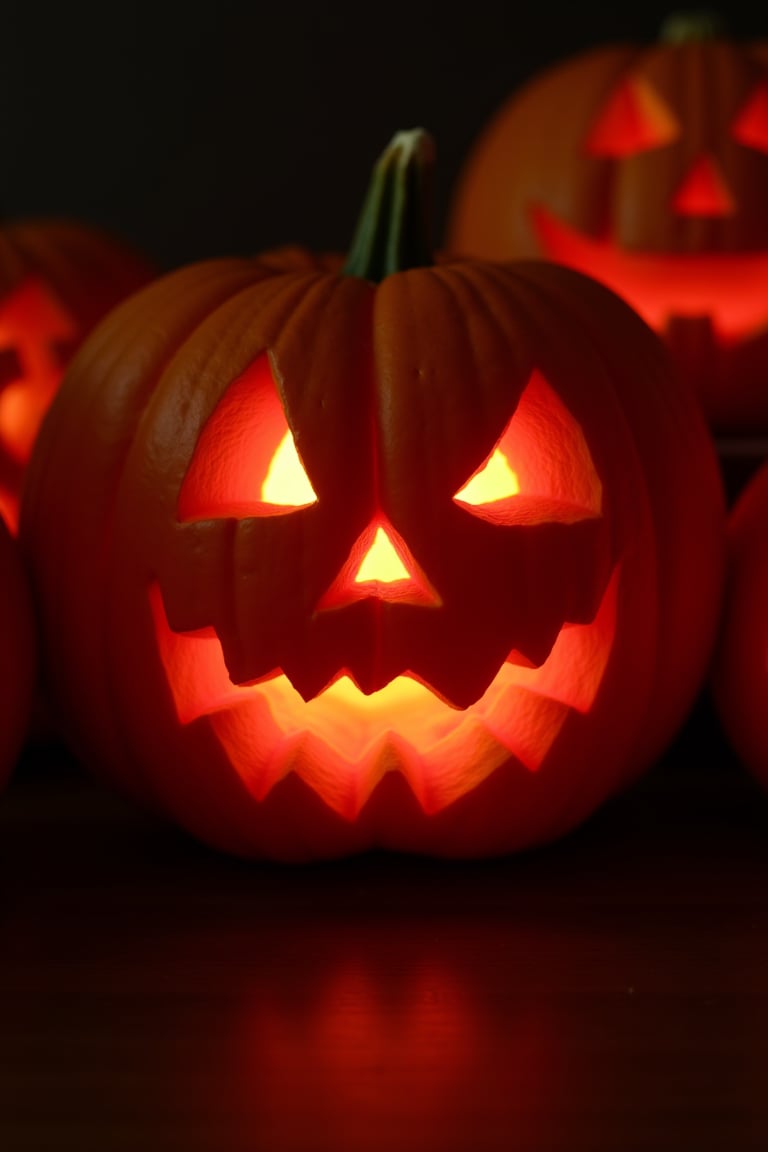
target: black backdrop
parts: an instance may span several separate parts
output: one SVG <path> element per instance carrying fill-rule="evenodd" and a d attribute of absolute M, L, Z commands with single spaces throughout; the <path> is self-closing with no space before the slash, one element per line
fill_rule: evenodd
<path fill-rule="evenodd" d="M 441 240 L 451 187 L 475 134 L 507 94 L 544 67 L 603 42 L 653 40 L 670 5 L 544 4 L 474 0 L 470 3 L 288 3 L 283 0 L 210 0 L 205 4 L 77 4 L 38 5 L 6 0 L 0 37 L 0 217 L 69 214 L 118 231 L 166 267 L 214 256 L 249 254 L 274 244 L 298 242 L 319 248 L 347 248 L 372 163 L 396 130 L 422 125 L 434 135 L 438 152 L 435 241 Z M 768 33 L 768 19 L 730 4 L 726 18 L 732 36 L 752 39 Z"/>

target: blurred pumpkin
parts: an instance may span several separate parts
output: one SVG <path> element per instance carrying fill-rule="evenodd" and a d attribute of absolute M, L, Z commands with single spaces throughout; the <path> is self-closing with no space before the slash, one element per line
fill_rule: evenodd
<path fill-rule="evenodd" d="M 38 657 L 37 634 L 28 582 L 22 564 L 18 541 L 11 533 L 4 519 L 0 515 L 0 787 L 5 785 L 19 758 L 31 719 L 37 682 Z"/>
<path fill-rule="evenodd" d="M 587 272 L 623 296 L 664 339 L 677 367 L 697 391 L 711 428 L 720 434 L 768 433 L 768 126 L 768 42 L 740 42 L 726 37 L 722 22 L 710 14 L 692 12 L 669 18 L 656 43 L 601 45 L 544 70 L 508 96 L 478 134 L 460 170 L 449 211 L 446 245 L 457 254 L 485 258 L 547 258 Z"/>
<path fill-rule="evenodd" d="M 483 856 L 516 850 L 564 833 L 647 767 L 683 721 L 705 674 L 716 622 L 722 578 L 724 501 L 713 445 L 695 398 L 673 378 L 658 338 L 618 296 L 580 273 L 543 262 L 502 265 L 432 257 L 429 234 L 433 141 L 419 129 L 397 134 L 377 162 L 348 260 L 293 249 L 256 259 L 206 261 L 170 272 L 114 310 L 84 344 L 49 412 L 31 462 L 20 530 L 43 623 L 47 675 L 67 740 L 93 769 L 206 841 L 237 854 L 295 860 L 342 855 L 375 846 L 453 856 Z"/>
<path fill-rule="evenodd" d="M 722 618 L 710 676 L 711 695 L 725 735 L 738 756 L 764 787 L 768 788 L 768 598 L 768 464 L 766 460 L 750 478 L 729 511 L 727 525 L 727 572 Z"/>
<path fill-rule="evenodd" d="M 121 239 L 101 229 L 75 220 L 33 218 L 0 221 L 0 511 L 13 533 L 17 532 L 20 494 L 24 473 L 40 424 L 74 350 L 99 319 L 120 300 L 149 280 L 153 271 L 148 260 Z"/>

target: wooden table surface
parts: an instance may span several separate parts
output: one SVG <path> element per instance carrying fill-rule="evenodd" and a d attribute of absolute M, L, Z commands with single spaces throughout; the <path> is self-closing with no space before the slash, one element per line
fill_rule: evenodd
<path fill-rule="evenodd" d="M 247 863 L 216 854 L 94 784 L 59 747 L 30 748 L 0 801 L 0 1149 L 4 1152 L 176 1152 L 374 1152 L 551 1152 L 747 1152 L 768 1150 L 768 800 L 731 756 L 704 700 L 665 759 L 643 781 L 558 844 L 494 862 L 452 863 L 375 854 L 310 867 Z"/>

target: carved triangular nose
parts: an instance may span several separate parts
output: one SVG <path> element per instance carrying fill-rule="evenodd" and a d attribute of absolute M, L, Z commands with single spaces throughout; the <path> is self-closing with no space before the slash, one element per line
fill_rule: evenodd
<path fill-rule="evenodd" d="M 673 200 L 673 210 L 679 214 L 700 217 L 720 217 L 731 215 L 735 209 L 735 204 L 727 183 L 718 165 L 710 156 L 705 155 L 698 158 L 689 169 Z"/>
<path fill-rule="evenodd" d="M 316 606 L 320 611 L 337 608 L 361 599 L 376 598 L 381 600 L 432 607 L 440 606 L 441 599 L 412 555 L 404 540 L 385 519 L 376 519 L 359 535 L 338 575 Z"/>

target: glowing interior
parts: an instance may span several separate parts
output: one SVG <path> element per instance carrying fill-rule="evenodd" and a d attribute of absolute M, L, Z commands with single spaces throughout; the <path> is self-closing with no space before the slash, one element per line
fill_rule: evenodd
<path fill-rule="evenodd" d="M 345 563 L 317 606 L 318 611 L 332 610 L 369 597 L 436 608 L 442 603 L 440 597 L 415 559 L 402 536 L 382 517 L 376 519 L 363 531 L 355 542 Z"/>
<path fill-rule="evenodd" d="M 723 345 L 745 339 L 762 331 L 768 322 L 765 286 L 768 282 L 768 253 L 743 255 L 701 252 L 689 255 L 628 252 L 618 248 L 611 240 L 593 240 L 572 228 L 538 205 L 532 212 L 532 221 L 542 252 L 547 258 L 572 266 L 600 280 L 627 299 L 656 331 L 663 331 L 672 317 L 709 317 L 714 332 Z"/>
<path fill-rule="evenodd" d="M 287 429 L 272 458 L 260 489 L 260 498 L 264 503 L 294 507 L 302 507 L 316 502 L 317 497 L 298 456 L 291 430 Z"/>
<path fill-rule="evenodd" d="M 229 680 L 219 640 L 210 629 L 191 634 L 177 634 L 169 628 L 158 586 L 149 590 L 159 652 L 182 726 L 205 720 L 214 730 L 231 763 L 249 790 L 260 800 L 289 772 L 295 772 L 344 818 L 354 819 L 383 775 L 390 770 L 403 773 L 425 812 L 437 811 L 472 789 L 512 755 L 530 772 L 539 769 L 571 711 L 588 712 L 596 696 L 610 652 L 615 625 L 618 573 L 614 573 L 595 620 L 589 625 L 569 625 L 562 630 L 546 662 L 536 669 L 505 662 L 483 696 L 466 710 L 451 708 L 425 685 L 408 676 L 398 677 L 380 691 L 366 696 L 344 674 L 313 700 L 304 701 L 281 672 L 257 685 L 238 687 Z"/>
<path fill-rule="evenodd" d="M 0 350 L 11 350 L 20 370 L 19 377 L 5 380 L 0 391 L 0 441 L 5 451 L 19 461 L 28 459 L 43 414 L 62 376 L 61 346 L 74 339 L 76 332 L 73 321 L 38 281 L 28 280 L 0 303 Z"/>
<path fill-rule="evenodd" d="M 316 502 L 317 498 L 300 458 L 274 379 L 268 355 L 262 354 L 230 385 L 203 429 L 179 496 L 178 515 L 182 522 L 212 518 L 281 515 Z"/>
<path fill-rule="evenodd" d="M 768 152 L 768 83 L 760 82 L 756 87 L 732 124 L 732 133 L 735 139 L 744 145 L 763 152 Z"/>
<path fill-rule="evenodd" d="M 638 76 L 629 79 L 618 87 L 603 106 L 587 138 L 586 147 L 589 154 L 620 157 L 667 145 L 680 136 L 682 129 L 679 120 L 655 88 L 644 77 Z M 734 139 L 745 146 L 768 153 L 768 82 L 762 81 L 757 84 L 731 124 L 731 133 Z"/>
<path fill-rule="evenodd" d="M 372 542 L 366 551 L 354 577 L 355 583 L 377 582 L 390 583 L 405 579 L 410 579 L 410 573 L 404 565 L 392 543 L 391 537 L 382 525 L 378 525 Z"/>
<path fill-rule="evenodd" d="M 211 628 L 181 633 L 170 630 L 159 585 L 150 587 L 150 599 L 160 654 L 181 725 L 209 723 L 247 788 L 262 799 L 286 773 L 296 772 L 344 817 L 354 818 L 384 773 L 397 770 L 406 777 L 425 811 L 435 811 L 455 800 L 512 755 L 530 772 L 538 770 L 569 714 L 591 708 L 610 654 L 615 623 L 617 575 L 615 571 L 594 622 L 564 627 L 545 662 L 536 669 L 520 666 L 513 650 L 481 698 L 465 709 L 455 709 L 412 675 L 402 675 L 375 693 L 363 695 L 343 668 L 325 690 L 306 702 L 279 668 L 257 684 L 237 687 L 229 680 L 220 642 Z M 283 514 L 315 498 L 285 421 L 266 355 L 230 386 L 201 432 L 178 504 L 182 520 L 213 515 L 271 515 L 276 508 Z M 534 370 L 501 437 L 453 498 L 467 513 L 497 523 L 519 523 L 519 500 L 525 493 L 527 515 L 566 522 L 602 514 L 602 487 L 581 429 L 541 373 Z M 440 596 L 393 525 L 380 511 L 360 534 L 316 611 L 335 610 L 357 599 L 373 597 L 439 608 Z M 204 486 L 221 482 L 223 492 L 206 493 Z"/>
<path fill-rule="evenodd" d="M 635 77 L 620 86 L 607 101 L 588 135 L 585 147 L 590 154 L 623 157 L 668 144 L 682 133 L 680 123 L 658 93 L 643 77 Z M 730 215 L 737 209 L 727 182 L 715 159 L 708 155 L 702 155 L 694 162 L 672 199 L 671 209 L 681 215 L 712 217 Z M 742 145 L 768 153 L 768 83 L 762 82 L 757 85 L 731 125 L 732 136 Z"/>
<path fill-rule="evenodd" d="M 735 204 L 726 182 L 716 162 L 709 156 L 704 155 L 698 158 L 689 170 L 673 198 L 672 206 L 674 211 L 681 215 L 709 217 L 727 216 L 735 212 Z"/>
<path fill-rule="evenodd" d="M 510 465 L 507 457 L 501 447 L 496 447 L 488 460 L 456 494 L 454 498 L 465 505 L 476 506 L 493 503 L 515 495 L 519 492 L 519 483 L 517 475 Z"/>
<path fill-rule="evenodd" d="M 665 145 L 681 134 L 678 120 L 652 86 L 641 76 L 629 80 L 616 89 L 604 106 L 587 139 L 586 146 L 589 153 L 612 156 L 624 156 Z"/>

